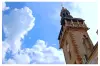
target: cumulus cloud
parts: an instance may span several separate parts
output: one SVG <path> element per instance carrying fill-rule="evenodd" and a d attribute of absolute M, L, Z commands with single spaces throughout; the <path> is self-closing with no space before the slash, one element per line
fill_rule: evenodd
<path fill-rule="evenodd" d="M 5 2 L 2 2 L 2 11 L 8 10 L 10 8 L 8 7 L 7 7 Z"/>
<path fill-rule="evenodd" d="M 61 50 L 55 49 L 57 48 L 50 46 L 46 46 L 48 45 L 44 42 L 46 41 L 40 40 L 39 39 L 36 43 L 36 45 L 34 45 L 32 49 L 33 49 L 33 56 L 32 57 L 34 62 L 32 63 L 36 62 L 34 63 L 53 63 L 51 64 L 59 63 L 57 64 L 61 63 L 65 63 L 63 53 Z M 37 50 L 38 48 L 39 50 Z M 35 48 L 34 49 L 34 47 L 35 47 Z M 40 49 L 40 48 L 41 48 L 42 49 Z M 36 58 L 37 58 L 37 59 L 36 60 Z"/>
<path fill-rule="evenodd" d="M 44 42 L 46 41 L 41 40 L 37 40 L 36 44 L 32 46 L 34 47 L 30 48 L 25 48 L 21 50 L 17 53 L 14 55 L 13 55 L 12 59 L 8 59 L 5 63 L 9 63 L 13 64 L 17 63 L 18 64 L 29 64 L 27 63 L 36 64 L 64 64 L 65 62 L 64 58 L 63 51 L 59 50 L 54 47 L 50 46 L 46 46 L 48 45 Z M 43 49 L 40 49 L 41 48 Z"/>
<path fill-rule="evenodd" d="M 26 54 L 17 54 L 13 57 L 17 64 L 26 64 L 30 63 L 30 57 Z"/>
<path fill-rule="evenodd" d="M 28 63 L 35 64 L 44 64 L 42 63 L 46 64 L 51 63 L 51 64 L 60 63 L 65 63 L 64 58 L 63 52 L 60 50 L 56 49 L 56 48 L 51 46 L 47 46 L 47 43 L 45 41 L 41 40 L 37 40 L 37 42 L 35 43 L 36 44 L 31 47 L 33 48 L 25 48 L 23 49 L 21 48 L 22 42 L 21 42 L 24 37 L 28 32 L 29 31 L 34 27 L 34 22 L 35 18 L 33 17 L 31 9 L 27 8 L 29 7 L 25 7 L 20 9 L 15 9 L 10 12 L 10 13 L 6 15 L 7 14 L 3 14 L 3 29 L 6 36 L 6 38 L 3 42 L 3 47 L 2 51 L 4 52 L 2 52 L 3 58 L 2 56 L 3 62 L 3 63 L 14 64 L 30 64 Z M 8 50 L 12 52 L 11 55 L 13 56 L 10 58 L 6 59 L 5 56 Z"/>
<path fill-rule="evenodd" d="M 9 44 L 4 41 L 3 43 L 2 41 L 2 59 L 4 60 L 6 53 L 9 47 L 10 47 Z"/>
<path fill-rule="evenodd" d="M 10 12 L 11 13 L 7 15 L 3 15 L 3 29 L 6 36 L 7 37 L 5 41 L 10 45 L 10 50 L 14 51 L 12 52 L 18 52 L 16 51 L 20 50 L 21 44 L 21 39 L 23 39 L 25 34 L 28 34 L 26 33 L 32 29 L 34 25 L 34 21 L 35 19 L 32 14 L 32 11 L 27 7 L 26 7 L 19 9 L 15 9 Z"/>
<path fill-rule="evenodd" d="M 12 59 L 8 59 L 10 60 L 6 61 L 7 64 L 16 64 L 16 61 Z"/>
<path fill-rule="evenodd" d="M 7 51 L 9 47 L 9 50 L 11 50 L 13 54 L 18 52 L 21 48 L 21 43 L 22 45 L 21 41 L 24 37 L 24 34 L 25 36 L 28 32 L 29 31 L 34 27 L 34 22 L 35 18 L 33 17 L 31 9 L 27 8 L 29 7 L 23 7 L 25 8 L 17 9 L 17 8 L 13 10 L 8 14 L 3 14 L 3 18 L 2 16 L 3 20 L 3 23 L 2 21 L 3 25 L 3 28 L 6 38 L 3 42 L 3 51 L 2 49 L 3 53 L 3 59 L 5 56 L 5 54 Z"/>

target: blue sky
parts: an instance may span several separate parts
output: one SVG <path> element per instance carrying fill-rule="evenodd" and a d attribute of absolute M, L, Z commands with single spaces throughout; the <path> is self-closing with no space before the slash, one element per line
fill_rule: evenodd
<path fill-rule="evenodd" d="M 2 33 L 3 49 L 3 63 L 38 63 L 38 64 L 41 63 L 65 63 L 65 61 L 63 55 L 62 50 L 59 50 L 58 36 L 60 29 L 60 18 L 61 2 L 6 2 L 3 11 L 3 16 L 2 14 L 3 20 L 2 27 L 3 25 Z M 93 43 L 96 43 L 97 39 L 96 38 L 97 22 L 97 18 L 95 17 L 90 16 L 90 14 L 93 13 L 94 16 L 98 16 L 97 15 L 96 11 L 97 7 L 96 3 L 80 3 L 67 2 L 63 3 L 64 6 L 65 7 L 70 11 L 72 16 L 77 17 L 77 18 L 80 17 L 86 20 L 87 23 L 86 23 L 91 29 L 89 32 L 91 39 L 92 37 Z M 20 58 L 24 58 L 26 60 L 22 62 L 19 62 Z M 36 59 L 38 58 L 42 60 L 41 61 Z M 53 59 L 54 58 L 58 59 L 57 60 L 57 61 Z M 92 8 L 94 8 L 93 11 L 91 12 Z M 86 6 L 89 4 L 89 5 L 87 8 Z M 51 55 L 49 56 L 48 54 L 50 53 Z M 43 59 L 46 57 L 48 59 Z M 91 19 L 91 18 L 95 18 L 92 20 Z M 95 20 L 96 22 L 95 24 L 94 22 Z M 57 53 L 58 55 L 54 54 Z M 93 22 L 92 25 L 91 22 Z M 95 25 L 94 26 L 94 27 L 91 26 Z M 36 52 L 33 51 L 36 50 Z M 49 61 L 44 61 L 47 60 Z M 36 56 L 37 58 L 35 58 Z M 21 16 L 23 17 L 20 17 Z M 26 18 L 27 17 L 29 18 Z M 21 22 L 23 23 L 20 23 Z"/>

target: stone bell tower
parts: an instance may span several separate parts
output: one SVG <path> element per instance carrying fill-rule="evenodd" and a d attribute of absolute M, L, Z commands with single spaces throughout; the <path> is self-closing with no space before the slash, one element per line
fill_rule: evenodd
<path fill-rule="evenodd" d="M 70 14 L 70 13 L 66 8 L 62 7 L 61 14 L 60 13 L 61 19 L 61 28 L 58 39 L 59 41 L 60 48 L 63 49 L 64 56 L 65 58 L 66 64 L 86 64 L 91 53 L 93 48 L 93 44 L 87 32 L 88 29 L 89 31 L 89 29 L 86 25 L 83 19 L 79 18 L 73 18 Z"/>

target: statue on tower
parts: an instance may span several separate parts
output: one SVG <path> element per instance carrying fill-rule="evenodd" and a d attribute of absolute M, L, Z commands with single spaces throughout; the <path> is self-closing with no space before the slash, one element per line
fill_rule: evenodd
<path fill-rule="evenodd" d="M 60 15 L 62 18 L 73 18 L 70 14 L 70 13 L 66 8 L 62 7 L 62 9 Z"/>
<path fill-rule="evenodd" d="M 67 9 L 62 6 L 62 9 L 60 14 L 61 18 L 61 25 L 65 24 L 64 23 L 64 21 L 62 21 L 66 18 L 67 19 L 72 19 L 73 18 L 70 14 L 70 13 Z"/>

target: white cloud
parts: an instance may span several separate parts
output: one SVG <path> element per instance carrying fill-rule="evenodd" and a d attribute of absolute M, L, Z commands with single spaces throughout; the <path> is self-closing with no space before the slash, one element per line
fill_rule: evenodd
<path fill-rule="evenodd" d="M 28 53 L 31 58 L 31 61 L 32 59 L 33 63 L 35 63 L 39 64 L 37 63 L 41 64 L 45 63 L 46 64 L 54 64 L 52 63 L 56 64 L 55 63 L 61 64 L 59 63 L 65 63 L 63 52 L 64 51 L 59 50 L 54 47 L 50 46 L 46 46 L 48 45 L 44 42 L 46 41 L 41 40 L 37 40 L 36 44 L 34 45 L 33 46 L 30 50 L 29 48 L 25 49 L 24 53 L 25 52 Z"/>
<path fill-rule="evenodd" d="M 55 48 L 51 46 L 47 46 L 47 43 L 45 41 L 41 40 L 37 40 L 36 44 L 32 46 L 34 47 L 30 48 L 26 48 L 22 49 L 21 46 L 22 44 L 21 39 L 24 39 L 24 37 L 28 32 L 29 31 L 33 28 L 34 24 L 34 19 L 35 19 L 32 15 L 32 11 L 27 7 L 26 7 L 19 9 L 15 9 L 13 10 L 7 15 L 4 14 L 3 17 L 3 29 L 6 36 L 6 38 L 3 42 L 3 61 L 4 63 L 15 64 L 15 63 L 20 64 L 36 63 L 38 64 L 39 62 L 40 64 L 45 63 L 55 63 L 53 64 L 58 63 L 65 63 L 64 58 L 63 52 L 62 51 Z M 6 53 L 8 49 L 11 51 L 12 51 L 12 58 L 9 58 L 8 61 L 5 57 Z"/>
<path fill-rule="evenodd" d="M 10 59 L 5 63 L 10 64 L 16 64 L 15 60 L 11 59 Z"/>
<path fill-rule="evenodd" d="M 32 46 L 34 47 L 30 48 L 24 48 L 24 49 L 19 51 L 19 53 L 18 53 L 14 55 L 13 54 L 13 59 L 9 59 L 9 60 L 5 62 L 8 63 L 8 62 L 14 64 L 12 63 L 23 64 L 31 63 L 34 64 L 57 64 L 55 63 L 60 64 L 64 64 L 65 62 L 63 52 L 62 50 L 59 50 L 54 47 L 50 46 L 46 46 L 48 45 L 44 42 L 46 41 L 41 40 L 37 40 L 36 44 Z M 40 49 L 41 48 L 43 49 Z"/>
<path fill-rule="evenodd" d="M 17 51 L 21 49 L 21 43 L 22 45 L 21 40 L 22 39 L 24 38 L 24 34 L 25 36 L 28 32 L 29 31 L 33 28 L 34 24 L 34 22 L 35 18 L 33 17 L 31 9 L 27 8 L 29 7 L 25 7 L 20 9 L 15 9 L 10 12 L 10 13 L 6 15 L 7 14 L 3 14 L 3 18 L 2 16 L 3 20 L 3 23 L 2 21 L 3 25 L 3 29 L 6 36 L 6 38 L 3 42 L 3 51 L 2 49 L 3 53 L 3 60 L 5 56 L 5 52 L 6 53 L 8 48 L 14 53 L 12 54 L 19 52 Z"/>
<path fill-rule="evenodd" d="M 13 57 L 17 64 L 26 64 L 30 63 L 30 57 L 26 54 L 17 54 Z"/>
<path fill-rule="evenodd" d="M 65 63 L 63 52 L 64 51 L 59 50 L 54 47 L 50 46 L 46 46 L 48 45 L 42 40 L 38 40 L 36 43 L 36 45 L 34 45 L 32 49 L 33 49 L 33 56 L 32 57 L 36 64 L 37 63 L 47 63 L 45 64 L 51 63 L 55 63 L 53 64 L 57 63 L 59 64 L 60 63 Z M 37 50 L 35 49 L 39 49 L 42 48 L 41 50 Z M 38 48 L 33 48 L 36 47 Z"/>
<path fill-rule="evenodd" d="M 26 33 L 32 29 L 34 25 L 34 21 L 35 19 L 32 15 L 32 11 L 27 7 L 26 7 L 19 9 L 15 9 L 10 12 L 11 13 L 7 15 L 3 15 L 3 26 L 4 32 L 6 36 L 7 37 L 5 41 L 10 45 L 10 48 L 14 53 L 18 51 L 19 49 L 20 51 L 21 43 L 21 39 L 23 39 L 25 34 L 28 34 Z"/>
<path fill-rule="evenodd" d="M 8 7 L 7 7 L 5 2 L 2 2 L 2 11 L 8 10 L 10 8 Z"/>
<path fill-rule="evenodd" d="M 37 40 L 36 45 L 35 45 L 32 47 L 36 49 L 35 50 L 41 51 L 47 47 L 44 41 L 42 40 Z"/>
<path fill-rule="evenodd" d="M 2 44 L 2 59 L 4 60 L 6 53 L 9 47 L 10 47 L 8 43 L 7 45 L 7 43 L 3 41 Z"/>

